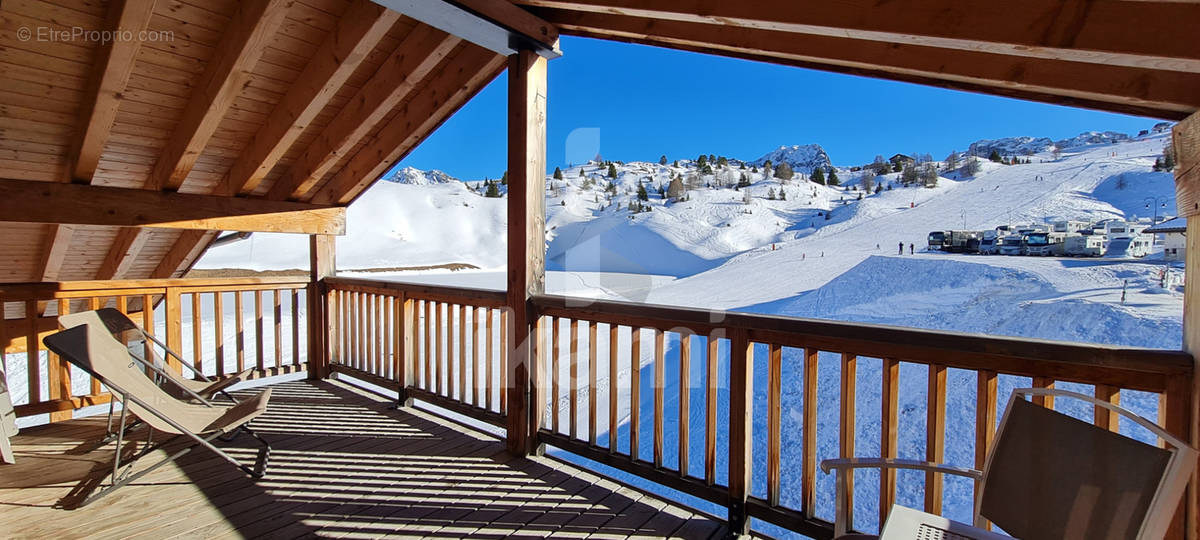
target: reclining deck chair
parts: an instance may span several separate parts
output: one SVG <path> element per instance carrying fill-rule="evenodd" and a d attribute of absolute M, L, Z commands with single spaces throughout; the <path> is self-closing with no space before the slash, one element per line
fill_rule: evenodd
<path fill-rule="evenodd" d="M 988 454 L 983 471 L 909 460 L 860 458 L 824 460 L 821 464 L 822 471 L 838 471 L 835 538 L 863 538 L 867 535 L 848 535 L 845 471 L 857 468 L 894 468 L 933 471 L 978 479 L 973 527 L 895 505 L 880 533 L 883 540 L 935 537 L 989 539 L 1003 536 L 980 529 L 986 519 L 1020 540 L 1079 539 L 1163 539 L 1197 460 L 1198 452 L 1157 425 L 1124 408 L 1089 396 L 1060 389 L 1014 389 Z M 1142 426 L 1166 443 L 1167 448 L 1152 446 L 1028 401 L 1027 396 L 1068 396 L 1117 413 Z"/>
<path fill-rule="evenodd" d="M 255 479 L 264 475 L 269 455 L 270 445 L 248 427 L 248 423 L 265 411 L 271 392 L 269 388 L 253 397 L 231 406 L 219 406 L 208 402 L 194 403 L 180 400 L 166 392 L 147 375 L 132 357 L 125 345 L 113 337 L 95 312 L 83 312 L 59 317 L 60 323 L 68 328 L 44 338 L 43 342 L 49 350 L 100 380 L 123 404 L 110 486 L 86 498 L 79 506 L 84 506 L 137 479 L 199 446 L 204 446 Z M 170 454 L 162 460 L 135 474 L 130 474 L 136 459 L 165 444 L 144 448 L 122 471 L 121 453 L 126 417 L 130 411 L 151 429 L 191 438 L 192 444 Z M 259 444 L 260 448 L 253 468 L 245 465 L 212 444 L 211 440 L 224 435 L 234 435 L 239 432 L 250 434 Z"/>

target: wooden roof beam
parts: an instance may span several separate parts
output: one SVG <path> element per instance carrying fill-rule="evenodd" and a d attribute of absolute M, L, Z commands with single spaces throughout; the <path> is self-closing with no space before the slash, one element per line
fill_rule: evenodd
<path fill-rule="evenodd" d="M 72 225 L 55 224 L 48 226 L 47 235 L 39 265 L 39 280 L 44 282 L 51 281 L 57 281 L 68 251 L 75 229 Z"/>
<path fill-rule="evenodd" d="M 305 193 L 329 171 L 342 158 L 409 95 L 420 81 L 436 68 L 462 41 L 458 38 L 424 24 L 418 24 L 383 65 L 359 90 L 343 109 L 308 146 L 287 172 L 274 183 L 267 196 L 271 200 L 284 200 L 298 197 Z"/>
<path fill-rule="evenodd" d="M 150 235 L 140 227 L 122 227 L 118 232 L 111 245 L 94 279 L 99 280 L 111 280 L 123 277 L 146 243 Z"/>
<path fill-rule="evenodd" d="M 101 43 L 97 50 L 79 118 L 77 135 L 72 143 L 68 172 L 71 176 L 70 180 L 83 183 L 90 183 L 94 175 L 117 113 L 118 106 L 134 65 L 134 59 L 141 44 L 139 40 L 121 40 L 115 39 Z M 132 32 L 135 36 L 146 29 L 155 6 L 155 0 L 113 0 L 108 7 L 107 28 L 112 31 Z"/>
<path fill-rule="evenodd" d="M 340 19 L 337 26 L 325 40 L 279 104 L 273 109 L 265 124 L 260 128 L 247 148 L 239 155 L 217 190 L 217 194 L 248 194 L 254 191 L 277 162 L 342 86 L 354 71 L 400 18 L 400 14 L 382 7 L 368 0 L 355 0 Z"/>
<path fill-rule="evenodd" d="M 554 9 L 538 9 L 539 13 L 568 33 L 598 38 L 643 43 L 844 73 L 890 79 L 949 88 L 1167 118 L 1181 118 L 1200 107 L 1200 74 L 1169 71 L 1152 72 L 1116 65 L 1104 65 L 1058 60 L 1040 60 L 975 51 L 949 51 L 926 46 L 890 43 L 739 27 L 718 27 L 708 24 L 650 19 Z"/>
<path fill-rule="evenodd" d="M 177 193 L 72 184 L 0 179 L 0 221 L 42 223 L 185 229 L 276 232 L 341 235 L 345 233 L 345 208 L 283 201 Z"/>
<path fill-rule="evenodd" d="M 505 1 L 487 0 L 374 0 L 379 4 L 455 36 L 501 55 L 509 56 L 522 48 L 535 51 L 538 55 L 548 58 L 556 58 L 562 55 L 558 48 L 557 31 L 549 24 Z"/>
<path fill-rule="evenodd" d="M 1200 73 L 1200 48 L 1195 47 L 1195 21 L 1200 20 L 1200 3 L 1163 0 L 1130 2 L 1118 1 L 1092 2 L 1083 1 L 1047 2 L 1039 0 L 1012 0 L 1000 3 L 989 0 L 929 0 L 921 2 L 880 2 L 869 0 L 812 3 L 781 0 L 758 2 L 718 2 L 699 0 L 514 0 L 517 4 L 669 21 L 702 23 L 955 49 L 1026 57 Z"/>
<path fill-rule="evenodd" d="M 155 190 L 177 190 L 183 183 L 226 112 L 248 80 L 250 70 L 261 56 L 270 38 L 283 22 L 289 0 L 247 0 L 240 3 L 229 25 L 192 93 L 181 119 L 176 126 L 152 169 L 147 188 Z"/>
<path fill-rule="evenodd" d="M 437 73 L 410 102 L 406 103 L 396 115 L 323 186 L 310 199 L 316 204 L 349 204 L 383 173 L 409 152 L 455 111 L 501 72 L 506 64 L 506 57 L 475 46 L 469 46 Z"/>

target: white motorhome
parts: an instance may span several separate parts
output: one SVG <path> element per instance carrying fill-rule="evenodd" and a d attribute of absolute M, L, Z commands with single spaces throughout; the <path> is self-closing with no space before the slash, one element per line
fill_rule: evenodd
<path fill-rule="evenodd" d="M 1025 254 L 1032 256 L 1060 256 L 1064 254 L 1064 243 L 1065 233 L 1049 232 L 1032 232 L 1024 236 L 1025 250 Z"/>
<path fill-rule="evenodd" d="M 1090 231 L 1092 227 L 1091 223 L 1085 221 L 1069 220 L 1065 220 L 1052 223 L 1051 232 L 1071 234 L 1076 234 L 1085 231 Z"/>
<path fill-rule="evenodd" d="M 1064 253 L 1068 256 L 1085 256 L 1098 257 L 1104 254 L 1105 237 L 1100 235 L 1073 235 L 1067 237 L 1064 241 Z"/>

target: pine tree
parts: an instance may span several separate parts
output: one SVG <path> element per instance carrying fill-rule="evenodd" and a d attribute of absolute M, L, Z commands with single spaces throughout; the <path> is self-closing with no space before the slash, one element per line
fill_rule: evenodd
<path fill-rule="evenodd" d="M 1172 145 L 1169 143 L 1163 148 L 1163 171 L 1173 171 L 1176 164 L 1174 150 Z"/>
<path fill-rule="evenodd" d="M 739 189 L 743 187 L 749 187 L 751 184 L 748 174 L 742 173 L 740 176 L 739 181 L 735 187 Z"/>
<path fill-rule="evenodd" d="M 838 177 L 835 169 L 831 168 L 828 177 L 828 185 L 832 185 L 835 186 L 839 185 L 840 181 Z"/>
<path fill-rule="evenodd" d="M 553 178 L 557 180 L 563 180 L 563 175 L 561 169 L 558 167 L 556 167 L 553 174 Z"/>
<path fill-rule="evenodd" d="M 717 165 L 720 167 L 725 167 L 728 165 L 728 161 L 726 157 L 722 156 L 720 156 L 717 160 Z"/>
<path fill-rule="evenodd" d="M 1002 159 L 1000 155 L 997 150 L 993 149 L 989 156 L 989 160 L 990 160 L 994 162 L 1002 162 Z"/>
<path fill-rule="evenodd" d="M 697 167 L 702 167 L 707 164 L 707 157 L 702 154 L 696 159 Z"/>
<path fill-rule="evenodd" d="M 826 184 L 825 174 L 821 167 L 815 167 L 812 172 L 810 179 L 812 182 L 824 185 Z"/>
<path fill-rule="evenodd" d="M 794 172 L 790 165 L 786 162 L 782 162 L 777 166 L 775 167 L 774 176 L 782 181 L 789 181 L 794 177 Z"/>
<path fill-rule="evenodd" d="M 775 193 L 774 188 L 769 188 L 768 193 L 768 200 L 776 200 L 776 196 Z"/>
<path fill-rule="evenodd" d="M 713 174 L 713 170 L 711 166 L 707 164 L 702 167 L 702 174 L 709 175 Z"/>
<path fill-rule="evenodd" d="M 645 185 L 639 182 L 637 192 L 637 199 L 641 201 L 648 201 L 649 197 Z"/>
<path fill-rule="evenodd" d="M 960 170 L 961 174 L 966 177 L 972 177 L 980 171 L 981 167 L 978 158 L 973 156 L 966 160 Z"/>
<path fill-rule="evenodd" d="M 679 166 L 679 164 L 678 160 L 675 160 L 672 166 L 676 168 L 680 167 Z"/>
<path fill-rule="evenodd" d="M 779 200 L 787 200 L 786 197 L 786 191 L 781 187 L 779 191 Z"/>
<path fill-rule="evenodd" d="M 488 182 L 485 194 L 485 197 L 494 198 L 499 198 L 500 194 L 499 190 L 495 182 Z"/>
<path fill-rule="evenodd" d="M 503 174 L 501 179 L 500 181 L 501 185 L 503 185 L 507 186 L 508 184 L 508 171 L 506 170 Z"/>
<path fill-rule="evenodd" d="M 662 155 L 660 158 L 659 163 L 661 165 L 666 165 L 668 161 L 666 156 Z"/>
<path fill-rule="evenodd" d="M 875 179 L 875 174 L 869 169 L 865 171 L 861 177 L 860 183 L 862 184 L 864 191 L 868 192 L 868 193 L 872 192 L 875 186 L 874 177 Z"/>
<path fill-rule="evenodd" d="M 614 164 L 610 163 L 608 167 L 608 177 L 612 179 L 616 179 L 617 177 L 617 172 L 616 168 Z"/>
<path fill-rule="evenodd" d="M 881 193 L 883 189 L 883 185 L 881 184 L 877 184 L 874 189 L 874 193 L 877 194 Z"/>
<path fill-rule="evenodd" d="M 667 196 L 672 199 L 677 200 L 681 199 L 686 193 L 685 187 L 683 181 L 678 176 L 670 181 L 667 191 Z"/>

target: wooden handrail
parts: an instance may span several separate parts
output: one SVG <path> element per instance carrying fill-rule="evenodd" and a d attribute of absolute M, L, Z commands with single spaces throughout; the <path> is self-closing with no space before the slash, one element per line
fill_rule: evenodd
<path fill-rule="evenodd" d="M 451 302 L 467 303 L 481 307 L 504 307 L 506 303 L 506 294 L 502 291 L 486 289 L 452 287 L 424 284 L 341 277 L 328 277 L 324 281 L 328 287 L 335 290 L 346 290 L 384 294 L 404 293 L 406 296 L 414 298 L 444 300 Z"/>
<path fill-rule="evenodd" d="M 309 284 L 307 280 L 298 278 L 284 277 L 207 278 L 185 278 L 99 281 L 94 280 L 59 282 L 6 283 L 0 285 L 0 296 L 4 301 L 41 300 L 57 297 L 58 293 L 96 291 L 105 292 L 107 296 L 142 294 L 140 290 L 174 287 L 210 290 L 233 290 L 233 288 L 249 286 L 301 286 Z M 134 289 L 140 292 L 129 292 Z"/>
<path fill-rule="evenodd" d="M 1159 393 L 1166 388 L 1166 377 L 1191 373 L 1193 361 L 1190 354 L 1180 351 L 1057 341 L 836 321 L 579 298 L 554 295 L 537 295 L 532 300 L 540 314 L 667 330 L 684 328 L 696 333 L 709 333 L 721 329 L 740 329 L 749 332 L 751 341 L 773 343 L 791 347 L 819 349 L 882 358 L 902 358 L 907 361 L 964 369 L 987 369 L 1028 376 L 1047 376 L 1062 380 L 1104 384 Z"/>

